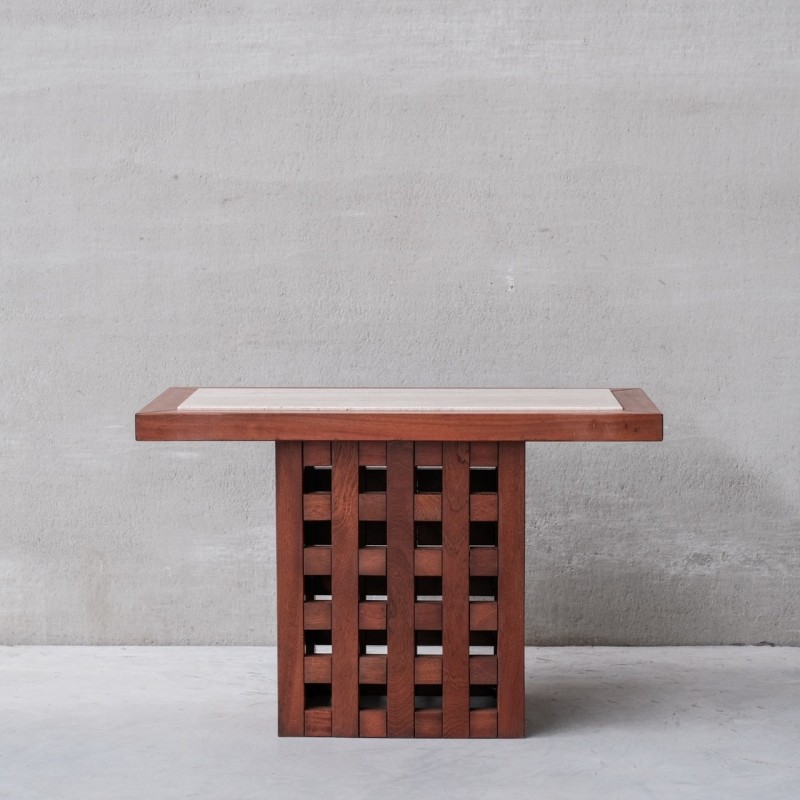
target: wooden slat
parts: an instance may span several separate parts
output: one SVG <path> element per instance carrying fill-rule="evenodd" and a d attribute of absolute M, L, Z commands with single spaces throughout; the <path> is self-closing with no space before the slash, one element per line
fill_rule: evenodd
<path fill-rule="evenodd" d="M 498 498 L 497 494 L 491 493 L 477 493 L 470 496 L 470 519 L 474 521 L 493 521 L 497 520 L 498 508 Z"/>
<path fill-rule="evenodd" d="M 331 656 L 327 655 L 311 655 L 304 658 L 304 681 L 307 683 L 331 683 Z"/>
<path fill-rule="evenodd" d="M 365 493 L 359 495 L 359 519 L 366 521 L 381 521 L 386 519 L 386 493 Z"/>
<path fill-rule="evenodd" d="M 306 725 L 304 715 L 304 640 L 303 617 L 304 588 L 303 581 L 304 565 L 302 507 L 302 448 L 300 442 L 287 442 L 276 445 L 276 548 L 277 582 L 278 656 L 278 732 L 280 736 L 304 736 Z"/>
<path fill-rule="evenodd" d="M 387 603 L 379 601 L 368 601 L 359 604 L 359 628 L 362 630 L 386 630 L 386 615 Z"/>
<path fill-rule="evenodd" d="M 470 629 L 478 631 L 492 631 L 497 630 L 498 622 L 497 602 L 470 602 Z"/>
<path fill-rule="evenodd" d="M 493 685 L 497 683 L 497 656 L 470 656 L 470 684 L 477 685 Z"/>
<path fill-rule="evenodd" d="M 498 734 L 498 713 L 496 709 L 475 709 L 470 712 L 470 738 L 497 738 Z"/>
<path fill-rule="evenodd" d="M 360 719 L 360 736 L 366 738 L 382 738 L 387 736 L 387 711 L 380 709 L 367 709 L 360 711 L 359 715 Z"/>
<path fill-rule="evenodd" d="M 310 576 L 317 575 L 331 575 L 331 548 L 328 546 L 318 546 L 316 547 L 307 547 L 303 549 L 303 573 Z"/>
<path fill-rule="evenodd" d="M 387 600 L 387 736 L 392 737 L 414 737 L 414 662 L 415 652 L 414 629 L 414 525 L 413 518 L 414 466 L 413 442 L 390 442 L 387 446 Z"/>
<path fill-rule="evenodd" d="M 448 738 L 465 738 L 469 736 L 469 444 L 462 442 L 445 442 L 443 446 L 443 505 L 442 512 L 443 534 L 442 594 L 443 603 L 443 737 Z"/>
<path fill-rule="evenodd" d="M 497 442 L 472 442 L 470 445 L 470 465 L 473 467 L 497 467 L 498 451 Z"/>
<path fill-rule="evenodd" d="M 414 462 L 416 466 L 441 466 L 442 462 L 442 447 L 441 442 L 435 441 L 429 442 L 416 442 L 414 446 Z"/>
<path fill-rule="evenodd" d="M 469 555 L 469 567 L 471 576 L 496 576 L 498 573 L 498 551 L 494 548 L 472 548 Z"/>
<path fill-rule="evenodd" d="M 307 630 L 331 630 L 331 601 L 309 601 L 304 603 L 304 628 Z"/>
<path fill-rule="evenodd" d="M 303 518 L 306 520 L 331 520 L 331 496 L 327 493 L 314 493 L 303 495 Z"/>
<path fill-rule="evenodd" d="M 358 604 L 358 443 L 334 441 L 332 445 L 332 685 L 332 735 L 342 737 L 358 737 L 359 720 L 358 667 L 359 647 Z"/>
<path fill-rule="evenodd" d="M 372 548 L 361 548 L 358 555 L 359 561 L 359 574 L 366 576 L 381 576 L 386 575 L 386 548 L 382 547 L 376 547 Z"/>
<path fill-rule="evenodd" d="M 332 732 L 332 713 L 330 708 L 313 708 L 305 711 L 304 718 L 304 722 L 305 736 L 331 736 Z"/>
<path fill-rule="evenodd" d="M 359 682 L 363 684 L 387 684 L 387 657 L 380 655 L 367 655 L 359 657 Z"/>
<path fill-rule="evenodd" d="M 414 609 L 415 629 L 433 631 L 442 629 L 442 622 L 443 618 L 442 603 L 436 602 L 420 602 L 415 604 Z"/>
<path fill-rule="evenodd" d="M 415 660 L 415 683 L 420 685 L 429 684 L 442 684 L 442 658 L 437 656 L 417 656 Z"/>
<path fill-rule="evenodd" d="M 421 577 L 436 577 L 442 575 L 442 550 L 437 548 L 429 549 L 417 549 L 414 554 L 414 574 Z"/>
<path fill-rule="evenodd" d="M 415 734 L 416 738 L 441 738 L 443 734 L 443 714 L 442 710 L 436 709 L 423 709 L 415 712 Z"/>
<path fill-rule="evenodd" d="M 420 521 L 439 521 L 442 517 L 442 499 L 440 494 L 418 494 L 414 496 L 414 519 Z"/>
<path fill-rule="evenodd" d="M 329 466 L 331 463 L 331 447 L 330 442 L 324 441 L 312 442 L 314 441 L 307 441 L 303 443 L 303 462 L 304 466 Z"/>
<path fill-rule="evenodd" d="M 359 444 L 359 465 L 364 466 L 386 466 L 386 442 L 374 441 L 361 441 Z"/>
<path fill-rule="evenodd" d="M 499 446 L 498 478 L 499 498 L 498 547 L 498 647 L 498 736 L 505 738 L 519 738 L 525 735 L 524 613 L 525 603 L 524 579 L 525 570 L 525 444 L 515 442 L 501 442 Z"/>

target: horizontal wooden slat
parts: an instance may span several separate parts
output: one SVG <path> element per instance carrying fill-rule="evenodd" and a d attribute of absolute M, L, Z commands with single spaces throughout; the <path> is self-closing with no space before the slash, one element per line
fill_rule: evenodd
<path fill-rule="evenodd" d="M 303 518 L 306 520 L 331 520 L 331 497 L 330 493 L 314 493 L 303 495 Z"/>
<path fill-rule="evenodd" d="M 470 602 L 470 630 L 492 631 L 497 630 L 497 602 Z"/>
<path fill-rule="evenodd" d="M 311 655 L 304 657 L 304 681 L 307 683 L 331 683 L 331 656 L 327 655 Z"/>
<path fill-rule="evenodd" d="M 471 548 L 469 558 L 469 571 L 471 576 L 496 576 L 498 573 L 498 551 L 494 548 Z"/>
<path fill-rule="evenodd" d="M 415 711 L 415 738 L 442 738 L 443 718 L 442 710 L 438 709 L 423 709 Z"/>
<path fill-rule="evenodd" d="M 440 494 L 416 494 L 414 497 L 414 519 L 418 521 L 440 521 L 442 517 L 442 498 Z"/>
<path fill-rule="evenodd" d="M 498 495 L 495 493 L 478 493 L 470 495 L 470 519 L 474 521 L 496 521 L 498 518 Z"/>
<path fill-rule="evenodd" d="M 387 723 L 386 711 L 382 709 L 367 709 L 359 711 L 359 736 L 366 738 L 381 738 L 386 737 Z"/>
<path fill-rule="evenodd" d="M 441 442 L 434 441 L 432 442 L 416 442 L 414 449 L 414 460 L 415 466 L 442 466 L 442 449 Z"/>
<path fill-rule="evenodd" d="M 331 630 L 331 601 L 309 601 L 304 603 L 304 628 L 307 630 Z"/>
<path fill-rule="evenodd" d="M 386 575 L 386 547 L 371 547 L 369 548 L 361 548 L 358 553 L 359 563 L 359 574 L 365 576 L 382 576 Z"/>
<path fill-rule="evenodd" d="M 303 552 L 304 566 L 304 575 L 331 575 L 331 547 L 306 547 Z"/>
<path fill-rule="evenodd" d="M 470 718 L 469 722 L 470 732 L 470 738 L 497 738 L 498 733 L 497 716 L 497 709 L 475 709 L 470 711 Z"/>
<path fill-rule="evenodd" d="M 498 449 L 497 442 L 472 442 L 470 446 L 470 467 L 496 467 L 498 462 Z"/>
<path fill-rule="evenodd" d="M 359 465 L 364 466 L 385 466 L 387 462 L 386 459 L 386 442 L 376 441 L 361 441 L 359 444 Z"/>
<path fill-rule="evenodd" d="M 442 553 L 441 549 L 428 549 L 423 548 L 415 550 L 415 560 L 414 572 L 416 576 L 442 576 Z"/>
<path fill-rule="evenodd" d="M 381 492 L 359 494 L 359 519 L 365 521 L 381 521 L 386 520 L 386 494 Z"/>
<path fill-rule="evenodd" d="M 497 683 L 497 656 L 470 656 L 470 684 L 481 685 L 492 685 Z"/>
<path fill-rule="evenodd" d="M 331 736 L 332 722 L 332 713 L 330 708 L 315 708 L 313 709 L 306 709 L 304 713 L 305 723 L 305 736 Z"/>
<path fill-rule="evenodd" d="M 303 442 L 303 462 L 304 466 L 327 466 L 331 465 L 331 449 L 330 442 L 324 441 L 316 442 Z"/>
<path fill-rule="evenodd" d="M 442 658 L 437 656 L 417 656 L 415 659 L 415 684 L 442 684 Z"/>
<path fill-rule="evenodd" d="M 368 655 L 359 657 L 359 682 L 363 684 L 386 684 L 387 680 L 387 657 L 380 655 Z"/>
<path fill-rule="evenodd" d="M 364 630 L 382 630 L 386 629 L 386 603 L 379 601 L 359 602 L 359 629 Z"/>
<path fill-rule="evenodd" d="M 421 602 L 415 604 L 414 608 L 415 618 L 415 624 L 414 626 L 416 630 L 442 630 L 442 604 L 435 602 Z"/>

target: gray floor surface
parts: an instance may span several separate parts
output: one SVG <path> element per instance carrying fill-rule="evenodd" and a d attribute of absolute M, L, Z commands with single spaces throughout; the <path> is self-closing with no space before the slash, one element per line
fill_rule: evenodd
<path fill-rule="evenodd" d="M 482 741 L 284 739 L 276 738 L 275 648 L 231 647 L 0 647 L 0 798 L 82 800 L 189 798 L 245 800 L 252 798 L 398 798 L 542 798 L 549 800 L 671 798 L 800 799 L 800 649 L 763 647 L 681 648 L 527 648 L 527 739 Z"/>

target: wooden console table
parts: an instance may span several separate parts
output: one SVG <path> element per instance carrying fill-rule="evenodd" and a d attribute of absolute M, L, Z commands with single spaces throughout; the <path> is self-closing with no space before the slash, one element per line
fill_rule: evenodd
<path fill-rule="evenodd" d="M 273 389 L 170 388 L 135 415 L 137 440 L 263 440 L 276 442 L 276 528 L 278 636 L 278 733 L 284 736 L 523 737 L 525 728 L 524 660 L 525 441 L 661 441 L 662 415 L 641 389 Z"/>

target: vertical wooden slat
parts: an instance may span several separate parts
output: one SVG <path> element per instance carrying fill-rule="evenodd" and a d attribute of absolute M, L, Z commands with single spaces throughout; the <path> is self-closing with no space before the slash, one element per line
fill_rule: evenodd
<path fill-rule="evenodd" d="M 469 716 L 469 443 L 445 442 L 443 446 L 443 480 L 442 513 L 443 537 L 442 591 L 443 607 L 443 737 L 448 738 L 469 737 Z"/>
<path fill-rule="evenodd" d="M 498 493 L 499 497 L 498 524 L 498 724 L 497 735 L 502 738 L 520 738 L 525 736 L 524 638 L 525 522 L 525 442 L 502 442 L 499 446 L 498 471 Z"/>
<path fill-rule="evenodd" d="M 405 441 L 387 443 L 387 498 L 386 502 L 387 538 L 387 736 L 392 737 L 414 737 L 414 660 L 415 656 L 414 625 L 414 517 L 413 513 L 414 471 L 413 443 Z"/>
<path fill-rule="evenodd" d="M 332 652 L 332 736 L 355 737 L 359 735 L 359 701 L 358 668 L 359 646 L 358 609 L 358 442 L 337 442 L 332 442 Z"/>
<path fill-rule="evenodd" d="M 305 728 L 304 703 L 304 646 L 303 609 L 304 604 L 303 569 L 302 472 L 302 446 L 300 442 L 276 442 L 276 534 L 278 646 L 278 732 L 280 736 L 303 736 Z"/>

